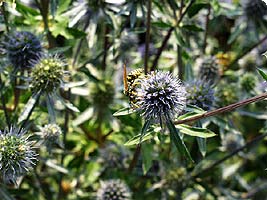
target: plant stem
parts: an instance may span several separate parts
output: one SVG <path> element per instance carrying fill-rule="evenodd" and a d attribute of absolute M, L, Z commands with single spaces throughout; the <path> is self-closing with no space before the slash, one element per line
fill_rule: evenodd
<path fill-rule="evenodd" d="M 109 44 L 108 37 L 109 30 L 108 25 L 104 24 L 104 36 L 103 51 L 104 51 L 103 54 L 102 66 L 101 66 L 103 71 L 107 70 L 106 69 L 106 61 L 108 53 L 108 48 Z"/>
<path fill-rule="evenodd" d="M 6 28 L 7 33 L 9 33 L 10 29 L 9 31 L 8 17 L 7 13 L 5 9 L 5 7 L 6 3 L 4 2 L 2 2 L 1 8 L 2 14 L 3 12 L 4 21 Z"/>
<path fill-rule="evenodd" d="M 230 64 L 230 66 L 232 66 L 238 62 L 239 60 L 245 56 L 255 48 L 264 42 L 267 38 L 267 36 L 265 36 L 256 43 L 242 53 L 237 56 Z"/>
<path fill-rule="evenodd" d="M 147 14 L 146 29 L 146 33 L 145 50 L 144 67 L 144 71 L 146 75 L 148 71 L 148 67 L 149 51 L 150 36 L 151 20 L 151 2 L 152 4 L 151 0 L 148 0 L 147 3 Z"/>
<path fill-rule="evenodd" d="M 9 130 L 11 126 L 9 117 L 8 112 L 6 107 L 6 103 L 3 91 L 4 83 L 2 82 L 1 73 L 0 76 L 0 85 L 1 89 L 0 87 L 1 94 L 1 98 L 2 106 L 4 113 L 6 121 L 6 122 L 7 123 Z"/>
<path fill-rule="evenodd" d="M 206 16 L 205 29 L 204 38 L 203 47 L 202 51 L 204 55 L 206 51 L 207 41 L 208 30 L 209 22 L 210 18 L 209 20 L 211 10 L 211 6 L 209 4 L 208 8 L 208 12 Z"/>
<path fill-rule="evenodd" d="M 162 44 L 161 44 L 160 48 L 159 48 L 154 60 L 150 71 L 154 71 L 156 68 L 160 57 L 170 37 L 172 33 L 175 29 L 174 25 L 173 27 L 172 27 L 168 30 L 167 34 L 163 40 Z M 193 4 L 195 1 L 196 0 L 191 0 L 185 11 L 183 12 L 178 21 L 176 26 L 180 26 L 179 25 L 183 19 L 188 10 Z"/>
<path fill-rule="evenodd" d="M 66 148 L 65 146 L 66 142 L 66 138 L 68 130 L 69 122 L 70 111 L 67 108 L 65 111 L 64 124 L 63 131 L 62 129 L 63 134 L 63 138 L 64 150 L 62 154 L 60 164 L 61 162 L 61 166 L 63 166 L 65 157 L 66 155 Z M 58 200 L 63 198 L 63 190 L 62 185 L 63 175 L 61 172 L 58 183 L 59 191 L 57 198 Z M 66 100 L 70 100 L 71 96 L 71 89 L 68 89 L 66 96 Z"/>
<path fill-rule="evenodd" d="M 221 108 L 215 109 L 217 110 L 210 111 L 200 115 L 183 120 L 179 120 L 174 122 L 176 124 L 182 124 L 198 120 L 212 116 L 222 113 L 230 111 L 245 105 L 259 101 L 264 99 L 267 98 L 267 93 L 263 93 L 263 94 L 244 100 L 241 101 Z"/>
<path fill-rule="evenodd" d="M 208 167 L 200 171 L 199 171 L 195 174 L 191 174 L 191 177 L 195 178 L 207 172 L 210 172 L 213 168 L 227 160 L 235 155 L 239 152 L 247 148 L 248 148 L 254 144 L 260 141 L 266 137 L 267 135 L 267 133 L 265 133 L 265 134 L 257 136 L 257 137 L 247 143 L 243 146 L 239 148 L 238 148 L 224 157 L 222 159 L 218 160 L 212 164 Z"/>
<path fill-rule="evenodd" d="M 128 171 L 130 174 L 133 170 L 138 160 L 139 156 L 141 152 L 141 143 L 139 143 L 136 148 L 133 158 L 128 169 Z"/>

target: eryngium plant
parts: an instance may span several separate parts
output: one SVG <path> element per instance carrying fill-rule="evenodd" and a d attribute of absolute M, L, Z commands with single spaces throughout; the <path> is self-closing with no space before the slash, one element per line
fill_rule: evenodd
<path fill-rule="evenodd" d="M 47 93 L 52 93 L 60 87 L 63 82 L 63 78 L 65 73 L 64 69 L 65 65 L 65 63 L 58 58 L 56 57 L 44 57 L 39 60 L 35 65 L 35 66 L 32 71 L 31 78 L 31 83 L 30 87 L 34 93 L 39 91 Z"/>
<path fill-rule="evenodd" d="M 219 77 L 219 67 L 217 61 L 218 60 L 214 57 L 209 56 L 209 57 L 204 58 L 199 69 L 199 76 L 201 80 L 209 82 L 210 84 L 214 84 L 217 80 Z"/>
<path fill-rule="evenodd" d="M 206 82 L 202 80 L 195 80 L 186 84 L 186 90 L 187 94 L 186 96 L 187 104 L 194 105 L 195 105 L 203 109 L 204 110 L 210 110 L 213 104 L 214 100 L 214 91 L 209 82 Z"/>
<path fill-rule="evenodd" d="M 9 130 L 5 129 L 4 131 L 0 131 L 0 173 L 2 178 L 5 183 L 16 183 L 17 178 L 23 175 L 30 170 L 37 160 L 37 155 L 33 149 L 33 142 L 29 141 L 29 137 L 25 135 L 25 131 L 23 130 L 19 131 L 19 129 L 12 126 Z"/>
<path fill-rule="evenodd" d="M 44 143 L 50 152 L 53 144 L 60 144 L 59 139 L 59 138 L 62 133 L 61 128 L 56 124 L 47 124 L 43 127 L 38 127 L 40 128 L 40 132 L 36 133 L 42 137 Z"/>
<path fill-rule="evenodd" d="M 19 68 L 23 69 L 28 68 L 33 66 L 33 64 L 32 60 L 36 60 L 37 59 L 41 56 L 42 52 L 42 47 L 40 42 L 38 38 L 33 34 L 29 32 L 23 31 L 21 32 L 15 32 L 13 33 L 9 36 L 7 36 L 7 40 L 4 44 L 8 58 L 10 62 L 15 68 Z"/>
<path fill-rule="evenodd" d="M 241 89 L 249 93 L 253 91 L 256 86 L 257 81 L 256 76 L 252 73 L 247 73 L 243 75 L 240 80 Z"/>
<path fill-rule="evenodd" d="M 97 192 L 97 200 L 130 200 L 131 198 L 131 193 L 128 187 L 122 180 L 118 179 L 110 179 L 112 180 L 105 181 L 101 181 L 100 183 L 100 187 Z"/>
<path fill-rule="evenodd" d="M 139 109 L 146 120 L 152 120 L 158 123 L 159 122 L 161 123 L 167 120 L 172 118 L 183 110 L 186 104 L 186 91 L 184 86 L 182 85 L 180 80 L 172 75 L 172 74 L 168 72 L 164 72 L 156 71 L 158 72 L 153 72 L 147 75 L 147 77 L 142 79 L 140 83 L 140 88 L 137 89 L 138 97 L 138 102 L 137 102 Z"/>

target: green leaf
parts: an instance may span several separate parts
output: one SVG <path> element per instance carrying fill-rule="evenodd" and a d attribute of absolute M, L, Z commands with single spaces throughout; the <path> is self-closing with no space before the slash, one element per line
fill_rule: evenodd
<path fill-rule="evenodd" d="M 28 6 L 26 6 L 21 3 L 18 2 L 20 1 L 16 1 L 16 10 L 22 14 L 24 15 L 22 16 L 26 16 L 30 15 L 35 16 L 39 15 L 38 9 L 34 9 Z"/>
<path fill-rule="evenodd" d="M 202 114 L 206 112 L 208 111 L 206 111 L 201 108 L 197 107 L 198 106 L 188 104 L 185 109 L 186 111 L 198 113 L 202 113 Z"/>
<path fill-rule="evenodd" d="M 54 18 L 59 4 L 59 0 L 50 0 L 50 8 L 51 14 L 53 17 Z"/>
<path fill-rule="evenodd" d="M 161 28 L 171 28 L 172 26 L 171 25 L 161 21 L 157 21 L 159 22 L 152 22 L 151 24 L 156 27 Z"/>
<path fill-rule="evenodd" d="M 189 18 L 191 18 L 197 14 L 201 9 L 206 8 L 210 5 L 206 3 L 197 3 L 193 5 L 188 9 L 187 16 L 188 14 Z"/>
<path fill-rule="evenodd" d="M 178 117 L 179 120 L 184 120 L 198 116 L 202 115 L 204 113 L 201 113 L 189 112 L 185 114 Z"/>
<path fill-rule="evenodd" d="M 168 115 L 166 115 L 166 120 L 167 118 L 166 124 L 170 132 L 171 141 L 174 143 L 177 149 L 186 160 L 192 163 L 194 163 L 194 162 L 185 144 L 181 138 L 180 137 L 179 132 L 176 128 Z"/>
<path fill-rule="evenodd" d="M 93 117 L 94 111 L 93 107 L 90 107 L 88 108 L 79 115 L 78 116 L 77 118 L 72 121 L 74 122 L 72 122 L 74 126 L 77 126 L 83 123 Z"/>
<path fill-rule="evenodd" d="M 207 151 L 207 147 L 206 143 L 207 139 L 206 138 L 202 138 L 198 137 L 196 138 L 197 140 L 198 146 L 201 154 L 204 158 L 205 156 Z"/>
<path fill-rule="evenodd" d="M 178 125 L 176 125 L 176 129 L 177 128 L 183 133 L 191 136 L 203 138 L 208 138 L 216 136 L 217 135 L 213 132 L 205 128 L 196 127 L 192 127 L 188 125 L 182 124 Z"/>
<path fill-rule="evenodd" d="M 231 34 L 227 42 L 227 44 L 230 44 L 236 40 L 239 35 L 244 32 L 246 28 L 245 24 L 242 23 L 238 26 L 237 26 Z"/>
<path fill-rule="evenodd" d="M 182 28 L 188 30 L 189 31 L 200 32 L 204 31 L 202 28 L 196 25 L 192 24 L 186 24 L 188 25 L 183 25 Z"/>
<path fill-rule="evenodd" d="M 262 70 L 258 68 L 257 69 L 264 80 L 267 81 L 267 77 L 266 73 Z"/>
<path fill-rule="evenodd" d="M 0 199 L 3 200 L 14 200 L 16 199 L 12 197 L 11 194 L 9 194 L 7 190 L 1 185 L 0 188 Z"/>
<path fill-rule="evenodd" d="M 136 110 L 129 107 L 125 108 L 123 108 L 114 113 L 113 116 L 122 116 L 131 114 L 136 112 Z"/>
<path fill-rule="evenodd" d="M 136 145 L 140 143 L 140 140 L 141 134 L 139 134 L 135 136 L 124 144 L 125 146 L 129 146 Z M 142 137 L 141 143 L 152 138 L 154 136 L 150 135 L 153 133 L 150 132 L 146 134 Z"/>
<path fill-rule="evenodd" d="M 30 98 L 27 103 L 24 107 L 24 109 L 19 117 L 18 122 L 19 123 L 20 123 L 28 118 L 28 117 L 31 113 L 35 106 L 41 94 L 39 91 L 38 93 L 37 93 L 30 97 Z"/>
<path fill-rule="evenodd" d="M 84 31 L 79 30 L 75 28 L 69 28 L 69 27 L 66 29 L 68 33 L 74 37 L 76 39 L 84 37 L 87 35 Z"/>
<path fill-rule="evenodd" d="M 135 136 L 127 142 L 124 144 L 127 146 L 136 145 L 141 143 L 147 140 L 152 138 L 154 136 L 150 135 L 153 133 L 151 132 L 147 132 L 149 133 L 145 134 L 150 125 L 151 121 L 149 120 L 147 120 L 143 126 L 141 132 L 142 133 Z"/>
<path fill-rule="evenodd" d="M 177 44 L 184 47 L 188 47 L 188 46 L 184 40 L 183 38 L 184 38 L 180 30 L 176 28 L 174 31 L 177 41 Z"/>
<path fill-rule="evenodd" d="M 130 24 L 131 28 L 133 28 L 136 22 L 136 18 L 137 8 L 136 4 L 134 3 L 131 8 L 130 15 Z"/>
<path fill-rule="evenodd" d="M 151 168 L 153 159 L 152 155 L 153 151 L 153 145 L 149 144 L 145 144 L 147 145 L 143 145 L 141 151 L 142 149 L 142 165 L 143 173 L 146 174 L 150 168 Z"/>

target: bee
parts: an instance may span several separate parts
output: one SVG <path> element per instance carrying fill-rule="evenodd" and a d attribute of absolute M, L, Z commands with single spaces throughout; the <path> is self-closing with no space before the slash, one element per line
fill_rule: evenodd
<path fill-rule="evenodd" d="M 137 99 L 137 94 L 136 89 L 139 84 L 140 84 L 140 80 L 144 77 L 144 70 L 140 68 L 132 71 L 128 74 L 127 75 L 126 65 L 124 65 L 123 72 L 124 91 L 124 93 L 127 97 L 128 95 L 129 101 L 131 106 L 137 108 L 135 107 L 139 107 L 136 105 Z"/>

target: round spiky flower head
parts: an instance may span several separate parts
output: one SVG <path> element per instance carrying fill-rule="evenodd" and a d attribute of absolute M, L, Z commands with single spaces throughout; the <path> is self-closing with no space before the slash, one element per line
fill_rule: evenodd
<path fill-rule="evenodd" d="M 253 91 L 253 89 L 254 89 L 256 85 L 256 80 L 257 82 L 255 75 L 252 73 L 247 73 L 243 75 L 240 80 L 241 87 L 244 91 L 249 92 Z"/>
<path fill-rule="evenodd" d="M 245 9 L 245 14 L 247 15 L 248 19 L 253 20 L 257 23 L 263 20 L 265 18 L 263 17 L 267 15 L 267 7 L 266 3 L 261 0 L 248 0 L 245 5 L 244 11 Z"/>
<path fill-rule="evenodd" d="M 182 111 L 186 104 L 186 91 L 184 86 L 182 86 L 181 81 L 168 72 L 155 71 L 149 74 L 141 80 L 140 84 L 140 88 L 137 89 L 138 95 L 138 99 L 137 103 L 139 107 L 138 109 L 142 112 L 146 120 L 155 120 L 153 121 L 158 122 L 167 121 L 166 116 L 173 117 L 178 114 Z"/>
<path fill-rule="evenodd" d="M 223 106 L 221 107 L 237 102 L 239 99 L 239 93 L 235 91 L 239 91 L 237 89 L 237 84 L 233 83 L 226 83 L 224 82 L 217 86 L 215 93 L 215 95 L 218 106 Z"/>
<path fill-rule="evenodd" d="M 122 180 L 118 179 L 110 179 L 112 180 L 105 181 L 101 181 L 100 183 L 100 187 L 97 192 L 97 200 L 130 200 L 131 198 L 131 193 L 128 187 Z"/>
<path fill-rule="evenodd" d="M 205 110 L 210 110 L 211 107 L 214 101 L 214 91 L 209 82 L 206 82 L 202 80 L 195 80 L 186 84 L 186 90 L 187 94 L 186 96 L 187 104 L 195 105 Z"/>
<path fill-rule="evenodd" d="M 7 54 L 9 60 L 14 67 L 23 69 L 28 68 L 33 66 L 32 60 L 36 60 L 37 59 L 41 56 L 42 52 L 42 48 L 41 44 L 39 40 L 35 35 L 31 33 L 26 31 L 21 31 L 23 32 L 15 32 L 9 36 L 7 36 L 7 40 L 4 44 Z"/>
<path fill-rule="evenodd" d="M 209 56 L 209 57 L 204 58 L 204 59 L 201 64 L 199 71 L 199 75 L 200 79 L 210 82 L 210 84 L 214 84 L 218 78 L 219 76 L 219 67 L 217 61 L 218 60 L 214 57 Z"/>
<path fill-rule="evenodd" d="M 37 159 L 36 157 L 37 155 L 33 149 L 33 142 L 29 140 L 25 134 L 24 130 L 19 131 L 19 129 L 17 128 L 12 127 L 8 130 L 0 131 L 0 173 L 4 182 L 9 183 L 16 183 L 17 178 L 23 175 L 30 170 L 35 163 Z"/>
<path fill-rule="evenodd" d="M 40 134 L 41 136 L 44 140 L 45 144 L 49 145 L 49 146 L 55 143 L 58 143 L 59 142 L 59 138 L 62 133 L 61 128 L 56 124 L 48 124 L 43 127 L 40 127 Z"/>
<path fill-rule="evenodd" d="M 33 92 L 37 92 L 41 91 L 47 93 L 51 93 L 58 89 L 61 85 L 63 83 L 63 79 L 65 72 L 64 70 L 65 64 L 63 61 L 56 57 L 44 57 L 39 60 L 35 65 L 35 66 L 32 71 L 31 76 L 31 84 L 30 86 Z"/>

